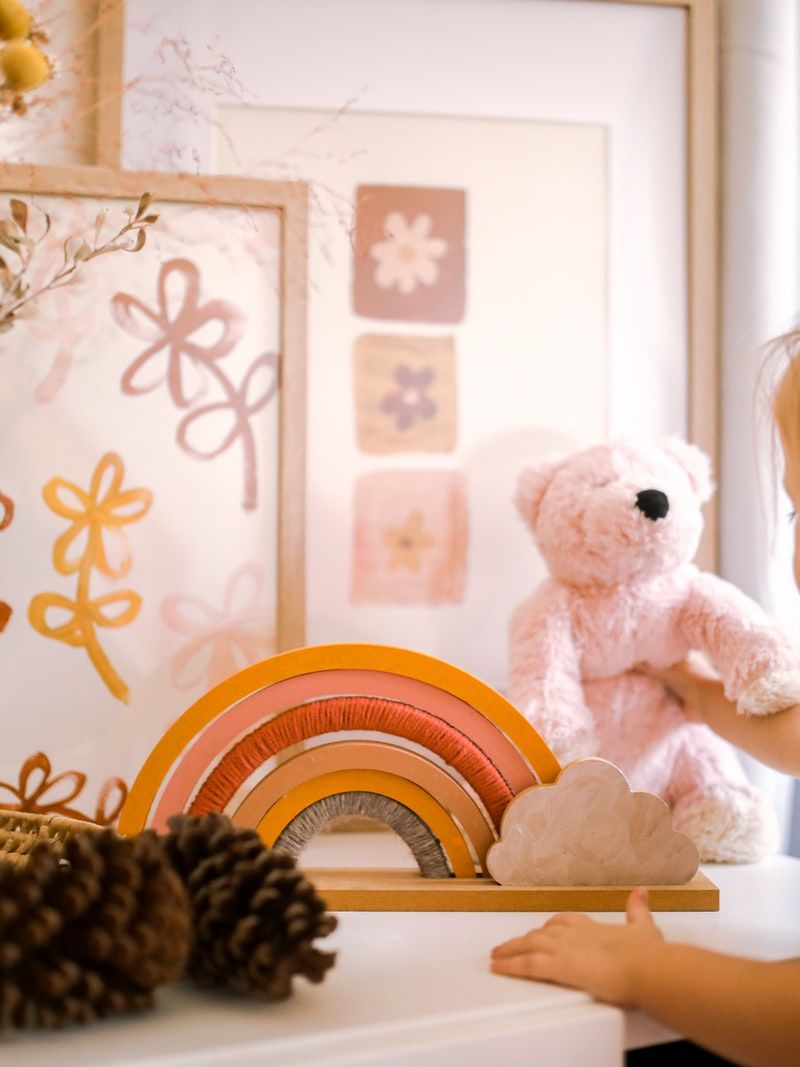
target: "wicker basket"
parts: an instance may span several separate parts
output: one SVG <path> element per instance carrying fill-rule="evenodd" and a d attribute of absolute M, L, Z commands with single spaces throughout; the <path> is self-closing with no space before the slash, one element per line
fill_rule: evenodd
<path fill-rule="evenodd" d="M 53 814 L 36 814 L 0 810 L 0 860 L 14 864 L 26 863 L 28 855 L 34 844 L 45 839 L 60 851 L 64 841 L 78 833 L 96 833 L 104 828 L 90 822 Z"/>

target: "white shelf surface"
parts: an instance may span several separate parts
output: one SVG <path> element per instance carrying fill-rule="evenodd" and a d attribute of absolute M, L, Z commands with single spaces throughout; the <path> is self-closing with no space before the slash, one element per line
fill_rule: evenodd
<path fill-rule="evenodd" d="M 395 1067 L 413 1062 L 416 1067 L 484 1067 L 489 1055 L 508 1067 L 544 1062 L 556 1066 L 586 1062 L 601 1067 L 621 1064 L 623 1048 L 661 1042 L 677 1036 L 647 1018 L 595 1003 L 583 993 L 548 985 L 503 978 L 488 972 L 490 947 L 548 919 L 545 913 L 342 913 L 338 930 L 319 945 L 339 951 L 336 964 L 319 987 L 298 980 L 293 996 L 283 1004 L 260 1004 L 236 995 L 202 992 L 185 983 L 158 991 L 156 1011 L 66 1032 L 10 1035 L 0 1038 L 0 1064 L 48 1067 L 57 1060 L 59 1067 L 206 1067 L 279 1067 L 340 1067 L 367 1064 Z M 668 938 L 768 960 L 800 955 L 800 860 L 778 857 L 759 865 L 704 868 L 721 889 L 720 913 L 660 913 L 657 920 Z M 321 834 L 303 856 L 306 866 L 402 866 L 413 862 L 404 845 L 389 833 Z M 622 915 L 603 914 L 601 921 L 622 921 Z"/>

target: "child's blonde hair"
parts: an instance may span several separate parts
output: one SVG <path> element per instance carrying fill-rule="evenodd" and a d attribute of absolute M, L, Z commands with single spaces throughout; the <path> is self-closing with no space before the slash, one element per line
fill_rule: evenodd
<path fill-rule="evenodd" d="M 779 357 L 783 369 L 775 368 L 778 379 L 773 391 L 771 404 L 772 412 L 779 434 L 785 457 L 793 472 L 800 473 L 800 323 L 770 345 L 774 357 Z"/>

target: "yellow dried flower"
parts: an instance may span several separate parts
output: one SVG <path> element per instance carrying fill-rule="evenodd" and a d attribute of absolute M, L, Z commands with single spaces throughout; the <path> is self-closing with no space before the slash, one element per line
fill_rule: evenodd
<path fill-rule="evenodd" d="M 5 88 L 14 91 L 26 91 L 36 89 L 51 76 L 51 66 L 46 56 L 37 46 L 23 41 L 13 41 L 0 52 L 0 67 L 5 79 Z"/>
<path fill-rule="evenodd" d="M 7 40 L 26 38 L 30 35 L 32 21 L 30 13 L 19 0 L 0 0 L 0 38 Z"/>

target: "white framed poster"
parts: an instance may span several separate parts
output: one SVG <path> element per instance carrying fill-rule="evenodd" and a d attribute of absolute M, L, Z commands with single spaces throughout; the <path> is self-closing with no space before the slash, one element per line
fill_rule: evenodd
<path fill-rule="evenodd" d="M 604 437 L 608 432 L 609 376 L 607 345 L 607 139 L 603 126 L 355 112 L 337 115 L 301 109 L 221 108 L 215 166 L 224 172 L 259 173 L 275 178 L 287 167 L 303 169 L 312 187 L 309 252 L 309 325 L 311 428 L 309 441 L 308 614 L 311 643 L 356 639 L 420 649 L 502 682 L 506 620 L 526 581 L 537 580 L 535 550 L 511 506 L 517 472 L 532 455 Z M 272 168 L 259 156 L 266 143 L 285 164 Z M 295 144 L 310 148 L 293 159 Z"/>
<path fill-rule="evenodd" d="M 502 689 L 505 675 L 505 625 L 510 606 L 531 591 L 542 568 L 513 512 L 505 463 L 518 445 L 530 459 L 554 447 L 571 447 L 603 433 L 683 433 L 717 455 L 715 33 L 713 0 L 525 0 L 353 0 L 244 3 L 127 0 L 122 149 L 124 163 L 309 178 L 334 191 L 334 214 L 312 190 L 308 428 L 308 641 L 359 639 L 397 641 L 442 655 Z M 600 205 L 587 233 L 587 259 L 572 257 L 579 270 L 591 260 L 600 229 L 605 242 L 604 275 L 593 273 L 603 295 L 594 337 L 602 330 L 606 372 L 600 388 L 579 360 L 570 369 L 556 356 L 544 418 L 509 388 L 502 440 L 478 434 L 479 398 L 491 395 L 493 415 L 499 411 L 487 356 L 486 377 L 473 377 L 477 348 L 469 338 L 477 307 L 478 244 L 465 244 L 463 317 L 458 319 L 458 272 L 449 274 L 451 319 L 391 318 L 373 270 L 373 287 L 355 286 L 360 206 L 391 189 L 464 192 L 465 240 L 478 240 L 469 227 L 481 177 L 497 179 L 499 217 L 514 218 L 503 182 L 512 178 L 501 151 L 486 151 L 483 132 L 516 123 L 523 129 L 596 136 L 604 158 Z M 212 42 L 219 70 L 236 72 L 212 92 L 195 91 L 178 75 L 172 110 L 165 111 L 164 45 L 179 38 L 195 57 Z M 407 200 L 393 215 L 427 251 L 427 274 L 442 278 L 441 237 L 420 220 L 432 212 Z M 433 531 L 415 509 L 389 513 L 417 473 L 454 476 L 448 485 L 430 483 L 428 499 L 440 505 Z M 460 175 L 434 170 L 441 140 L 460 123 L 476 147 Z M 353 244 L 348 265 L 333 282 L 322 265 L 333 252 L 314 221 L 324 210 Z M 414 545 L 433 555 L 431 536 L 450 545 L 443 559 L 464 558 L 463 570 L 442 562 L 416 574 L 428 603 L 410 603 Z M 594 309 L 576 275 L 570 311 L 556 301 L 563 333 L 575 335 Z M 367 260 L 397 298 L 403 273 L 377 239 Z M 350 324 L 344 334 L 320 340 L 318 311 L 335 298 Z M 366 154 L 379 151 L 369 124 L 380 124 L 393 154 L 368 172 Z M 358 407 L 386 403 L 395 423 L 367 424 Z M 715 512 L 709 511 L 700 563 L 714 566 Z M 533 199 L 548 168 L 527 159 L 524 171 Z M 550 250 L 556 284 L 559 243 L 575 248 L 557 210 L 561 223 Z M 601 188 L 596 166 L 591 165 L 581 195 Z M 519 351 L 527 341 L 518 319 L 512 331 Z M 383 551 L 386 572 L 379 582 L 373 562 Z M 379 369 L 388 367 L 395 386 L 383 388 Z M 353 154 L 330 145 L 339 131 Z M 423 418 L 431 403 L 437 405 L 438 423 Z M 439 371 L 435 396 L 427 357 Z M 511 312 L 520 312 L 520 294 L 512 289 Z M 401 429 L 397 421 L 414 417 L 416 428 Z M 482 339 L 489 353 L 497 327 Z M 367 517 L 387 513 L 383 528 Z M 583 404 L 592 411 L 575 429 Z"/>

